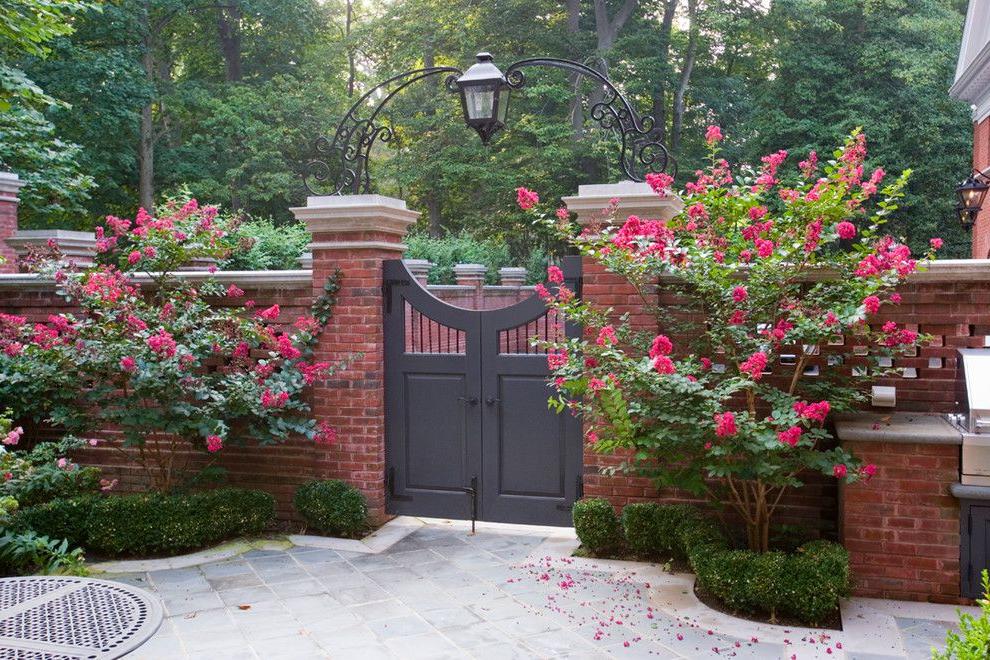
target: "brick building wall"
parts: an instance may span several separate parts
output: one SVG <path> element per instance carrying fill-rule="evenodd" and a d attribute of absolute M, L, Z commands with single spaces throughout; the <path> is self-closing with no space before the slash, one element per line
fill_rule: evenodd
<path fill-rule="evenodd" d="M 990 115 L 978 122 L 974 122 L 974 137 L 973 166 L 975 170 L 982 172 L 990 170 Z M 990 258 L 990 203 L 985 203 L 977 219 L 976 224 L 973 229 L 972 258 L 977 259 Z"/>

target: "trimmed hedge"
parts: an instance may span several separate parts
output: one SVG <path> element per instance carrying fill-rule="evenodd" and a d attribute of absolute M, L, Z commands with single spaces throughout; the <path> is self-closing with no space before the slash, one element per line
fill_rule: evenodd
<path fill-rule="evenodd" d="M 107 556 L 172 554 L 204 547 L 232 537 L 260 534 L 274 518 L 275 499 L 267 492 L 232 488 L 225 488 L 198 493 L 177 495 L 153 493 L 112 496 L 87 496 L 68 499 L 59 499 L 20 511 L 15 520 L 16 526 L 55 538 L 66 538 L 70 543 Z"/>
<path fill-rule="evenodd" d="M 621 525 L 611 504 L 603 499 L 583 499 L 573 504 L 572 515 L 576 532 L 583 546 L 596 555 L 613 552 L 623 547 L 624 543 Z"/>
<path fill-rule="evenodd" d="M 794 553 L 773 552 L 761 553 L 731 549 L 727 540 L 716 524 L 689 505 L 629 504 L 622 511 L 622 533 L 630 549 L 638 555 L 651 558 L 671 558 L 686 559 L 695 573 L 698 585 L 732 610 L 790 616 L 810 624 L 820 623 L 838 607 L 839 599 L 848 594 L 850 577 L 848 553 L 841 545 L 823 540 L 806 543 Z M 583 544 L 599 543 L 601 523 L 589 527 L 586 509 L 593 509 L 601 519 L 606 519 L 602 501 L 611 513 L 611 506 L 603 500 L 589 500 L 575 504 L 574 513 L 576 531 Z M 579 517 L 584 524 L 578 527 Z"/>
<path fill-rule="evenodd" d="M 308 525 L 317 531 L 335 536 L 357 536 L 368 528 L 368 515 L 366 499 L 362 493 L 348 483 L 337 480 L 325 481 L 312 481 L 299 486 L 294 497 L 294 504 L 297 511 L 306 521 Z"/>

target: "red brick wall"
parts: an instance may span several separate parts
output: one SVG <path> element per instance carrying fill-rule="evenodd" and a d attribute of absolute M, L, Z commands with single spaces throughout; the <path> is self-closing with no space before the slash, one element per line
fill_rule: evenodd
<path fill-rule="evenodd" d="M 860 596 L 952 603 L 960 602 L 960 519 L 959 502 L 949 493 L 949 484 L 959 482 L 960 452 L 959 446 L 881 442 L 847 442 L 845 446 L 864 459 L 880 466 L 877 474 L 870 482 L 842 486 L 842 539 L 849 552 L 855 582 L 854 593 Z"/>
<path fill-rule="evenodd" d="M 895 377 L 879 380 L 876 384 L 896 386 L 896 409 L 865 407 L 880 412 L 895 410 L 926 412 L 949 412 L 955 410 L 957 349 L 963 347 L 982 347 L 990 333 L 990 267 L 990 263 L 968 274 L 968 279 L 938 277 L 938 267 L 917 276 L 900 288 L 902 303 L 896 306 L 883 306 L 882 313 L 870 322 L 878 328 L 889 319 L 934 336 L 932 344 L 920 349 L 916 356 L 895 358 L 894 367 L 916 369 L 916 378 Z M 803 475 L 805 487 L 786 493 L 774 523 L 795 526 L 833 538 L 840 536 L 837 480 L 818 474 Z M 660 494 L 648 478 L 623 475 L 607 476 L 600 474 L 601 468 L 619 465 L 624 457 L 600 455 L 585 447 L 585 494 L 590 497 L 606 497 L 618 508 L 627 503 L 655 499 L 666 501 L 693 501 L 690 495 L 669 489 Z M 630 287 L 586 260 L 584 266 L 583 296 L 601 307 L 614 307 L 617 313 L 633 311 L 633 323 L 645 331 L 657 332 L 656 321 L 641 312 L 642 300 Z M 821 354 L 808 361 L 824 370 L 829 352 L 849 352 L 849 346 L 838 347 L 820 346 Z M 659 297 L 661 304 L 675 304 L 678 300 L 661 286 Z M 769 380 L 790 378 L 789 369 L 778 365 Z M 691 337 L 671 334 L 676 346 L 685 346 Z M 938 482 L 937 486 L 944 489 L 960 479 L 957 468 L 950 481 Z M 866 358 L 851 358 L 846 365 L 867 364 Z M 940 366 L 929 366 L 929 359 L 935 359 Z"/>
<path fill-rule="evenodd" d="M 297 439 L 284 445 L 266 448 L 251 446 L 238 447 L 231 442 L 218 456 L 217 464 L 229 470 L 230 484 L 251 488 L 260 488 L 273 493 L 277 497 L 279 517 L 292 518 L 291 500 L 296 486 L 307 480 L 321 476 L 320 453 L 307 439 Z M 50 287 L 30 287 L 0 283 L 0 311 L 24 316 L 31 322 L 45 322 L 51 313 L 73 313 L 76 308 L 53 294 Z M 136 464 L 122 455 L 116 442 L 108 442 L 97 447 L 81 451 L 77 457 L 83 463 L 101 467 L 108 478 L 120 480 L 119 491 L 141 490 L 146 484 L 146 478 Z M 260 288 L 243 285 L 246 296 L 238 301 L 254 300 L 259 309 L 279 303 L 282 322 L 288 323 L 300 315 L 308 314 L 312 296 L 311 286 L 307 283 L 302 289 L 297 285 L 276 285 Z M 205 466 L 206 458 L 203 452 L 183 448 L 179 461 L 190 460 L 190 466 Z M 103 431 L 97 437 L 113 439 L 114 433 Z M 215 304 L 234 304 L 226 299 Z M 38 431 L 46 436 L 51 433 Z"/>
<path fill-rule="evenodd" d="M 974 169 L 980 172 L 990 167 L 990 116 L 974 125 L 974 142 L 973 165 Z M 990 257 L 990 204 L 985 203 L 973 231 L 972 257 L 979 259 Z"/>

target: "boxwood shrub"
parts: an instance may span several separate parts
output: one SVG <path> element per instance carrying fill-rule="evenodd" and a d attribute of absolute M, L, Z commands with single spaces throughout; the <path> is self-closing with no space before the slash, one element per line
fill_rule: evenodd
<path fill-rule="evenodd" d="M 603 500 L 588 500 L 574 504 L 575 527 L 579 538 L 586 548 L 597 542 L 599 549 L 620 547 L 622 535 L 630 550 L 643 557 L 686 559 L 695 573 L 697 584 L 709 594 L 720 600 L 730 609 L 742 612 L 763 612 L 773 617 L 785 615 L 810 624 L 822 623 L 837 608 L 840 599 L 848 594 L 850 577 L 848 553 L 841 545 L 823 540 L 813 541 L 800 546 L 795 553 L 769 552 L 763 554 L 733 549 L 718 526 L 694 507 L 684 505 L 630 504 L 623 508 L 620 539 L 614 539 L 612 506 Z"/>
<path fill-rule="evenodd" d="M 233 488 L 223 488 L 199 493 L 169 495 L 157 493 L 147 493 L 116 496 L 89 496 L 56 500 L 20 511 L 16 517 L 16 526 L 55 538 L 66 538 L 71 543 L 104 556 L 139 556 L 175 554 L 204 547 L 232 537 L 259 534 L 274 518 L 275 499 L 266 492 Z"/>
<path fill-rule="evenodd" d="M 601 555 L 617 551 L 623 547 L 624 543 L 621 524 L 611 504 L 603 499 L 590 498 L 578 501 L 573 505 L 572 514 L 576 533 L 582 544 L 587 550 L 596 555 Z"/>
<path fill-rule="evenodd" d="M 366 499 L 363 494 L 351 485 L 339 480 L 309 481 L 298 488 L 294 497 L 294 504 L 297 511 L 306 521 L 308 526 L 322 533 L 337 536 L 353 537 L 362 534 L 368 527 L 367 519 L 368 515 Z"/>

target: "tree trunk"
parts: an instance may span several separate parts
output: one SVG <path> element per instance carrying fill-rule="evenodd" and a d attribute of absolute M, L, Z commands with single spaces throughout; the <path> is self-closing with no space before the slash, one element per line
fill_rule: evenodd
<path fill-rule="evenodd" d="M 350 41 L 353 18 L 353 0 L 347 0 L 346 5 L 345 32 L 345 41 L 347 50 L 348 64 L 348 71 L 347 92 L 348 98 L 353 97 L 355 90 L 356 69 L 354 49 Z"/>
<path fill-rule="evenodd" d="M 688 0 L 689 16 L 690 25 L 689 30 L 689 39 L 679 82 L 674 98 L 673 117 L 671 136 L 671 150 L 676 154 L 679 148 L 685 108 L 684 98 L 689 84 L 695 60 L 698 34 L 697 19 L 697 0 Z"/>
<path fill-rule="evenodd" d="M 138 158 L 139 162 L 139 203 L 141 207 L 151 212 L 154 204 L 154 145 L 155 141 L 153 119 L 153 99 L 149 99 L 141 109 L 140 118 Z M 144 19 L 147 30 L 143 42 L 142 64 L 147 81 L 151 89 L 155 90 L 155 76 L 150 25 L 146 4 Z"/>
<path fill-rule="evenodd" d="M 435 191 L 431 190 L 426 196 L 425 200 L 428 214 L 429 224 L 429 232 L 431 237 L 438 238 L 442 236 L 443 231 L 442 222 L 441 203 L 439 198 Z"/>
<path fill-rule="evenodd" d="M 637 4 L 638 0 L 626 0 L 613 17 L 608 16 L 608 9 L 605 0 L 594 0 L 594 8 L 597 43 L 596 61 L 593 66 L 603 75 L 608 77 L 608 54 L 615 42 L 621 30 L 630 17 Z M 599 170 L 598 163 L 592 159 L 588 159 L 582 168 L 589 180 L 602 180 L 602 174 Z M 592 108 L 604 102 L 605 96 L 605 89 L 601 84 L 595 83 L 589 96 L 589 103 Z"/>
<path fill-rule="evenodd" d="M 571 137 L 573 142 L 577 143 L 583 138 L 584 118 L 582 100 L 580 93 L 580 85 L 581 75 L 576 73 L 569 76 L 573 89 L 573 95 L 570 112 L 571 125 L 572 129 Z M 568 35 L 576 53 L 577 41 L 580 30 L 580 10 L 581 0 L 567 0 L 567 21 L 566 26 Z"/>
<path fill-rule="evenodd" d="M 659 36 L 661 43 L 659 51 L 659 56 L 662 62 L 662 69 L 652 99 L 651 113 L 655 121 L 654 134 L 659 141 L 663 141 L 666 136 L 667 121 L 666 94 L 666 86 L 668 82 L 670 49 L 673 20 L 680 0 L 665 0 L 664 9 Z"/>
<path fill-rule="evenodd" d="M 239 82 L 242 78 L 241 42 L 241 36 L 239 23 L 242 16 L 241 8 L 234 1 L 229 4 L 218 6 L 217 16 L 220 45 L 225 65 L 225 82 Z"/>

